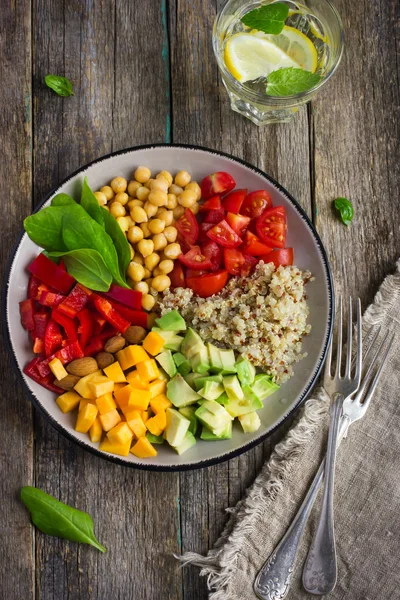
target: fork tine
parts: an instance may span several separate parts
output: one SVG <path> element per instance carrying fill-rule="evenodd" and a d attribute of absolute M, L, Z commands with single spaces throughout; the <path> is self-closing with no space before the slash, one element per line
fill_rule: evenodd
<path fill-rule="evenodd" d="M 377 354 L 382 354 L 381 359 L 380 365 L 371 383 L 367 393 L 364 398 L 363 403 L 363 408 L 367 409 L 372 398 L 380 377 L 387 358 L 392 346 L 394 340 L 395 334 L 392 335 L 387 346 L 385 351 L 381 352 L 390 332 L 388 332 L 385 336 L 381 343 L 379 348 Z M 362 394 L 359 392 L 356 397 L 359 401 Z M 376 355 L 373 362 L 376 363 Z M 365 388 L 364 381 L 363 383 L 363 388 Z"/>
<path fill-rule="evenodd" d="M 359 298 L 357 300 L 357 353 L 355 375 L 354 379 L 359 387 L 361 379 L 363 357 L 362 356 L 362 323 L 361 306 L 361 302 Z"/>
<path fill-rule="evenodd" d="M 346 359 L 345 376 L 350 378 L 351 372 L 351 368 L 352 346 L 352 300 L 351 295 L 348 300 L 348 313 L 347 336 L 347 354 Z"/>
<path fill-rule="evenodd" d="M 377 326 L 372 325 L 363 339 L 363 365 L 367 361 L 374 346 L 379 336 L 381 329 L 381 325 Z M 357 353 L 353 353 L 351 369 L 355 371 L 355 367 L 357 362 Z"/>
<path fill-rule="evenodd" d="M 338 377 L 340 378 L 341 363 L 342 355 L 342 296 L 339 297 L 338 316 L 338 341 L 337 354 L 336 363 L 335 378 Z"/>
<path fill-rule="evenodd" d="M 382 352 L 384 346 L 389 335 L 389 332 L 386 332 L 384 336 L 380 342 L 374 354 L 366 372 L 363 377 L 363 380 L 353 400 L 355 400 L 360 402 L 363 395 L 368 385 L 369 385 L 371 376 L 374 368 Z"/>

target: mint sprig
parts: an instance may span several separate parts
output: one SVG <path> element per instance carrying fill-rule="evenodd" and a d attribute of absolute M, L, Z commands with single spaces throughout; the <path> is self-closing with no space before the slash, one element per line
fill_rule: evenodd
<path fill-rule="evenodd" d="M 270 96 L 288 96 L 293 95 L 310 90 L 323 79 L 319 74 L 304 70 L 300 68 L 288 67 L 271 72 L 267 78 L 267 84 L 266 93 Z"/>
<path fill-rule="evenodd" d="M 72 84 L 70 80 L 64 77 L 55 75 L 47 75 L 45 78 L 45 82 L 47 86 L 53 90 L 56 94 L 63 97 L 67 97 L 73 95 L 74 95 Z"/>
<path fill-rule="evenodd" d="M 341 219 L 343 223 L 347 226 L 349 226 L 353 218 L 354 214 L 354 209 L 352 203 L 347 199 L 343 197 L 337 197 L 333 202 L 335 208 L 340 214 Z"/>
<path fill-rule="evenodd" d="M 286 4 L 279 2 L 274 2 L 276 3 L 266 5 L 248 12 L 242 17 L 241 22 L 250 28 L 258 30 L 268 34 L 279 34 L 283 29 L 290 10 Z"/>

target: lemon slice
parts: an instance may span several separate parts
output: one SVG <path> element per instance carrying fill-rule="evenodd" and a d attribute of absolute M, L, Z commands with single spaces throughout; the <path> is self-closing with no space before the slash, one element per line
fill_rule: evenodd
<path fill-rule="evenodd" d="M 261 39 L 268 40 L 279 48 L 293 60 L 303 69 L 315 73 L 318 62 L 318 57 L 316 49 L 313 43 L 304 33 L 290 26 L 285 26 L 280 34 L 276 35 L 268 34 L 258 31 L 254 35 Z"/>
<path fill-rule="evenodd" d="M 261 38 L 257 34 L 247 33 L 234 34 L 227 41 L 224 52 L 224 59 L 226 66 L 232 75 L 240 82 L 255 80 L 261 77 L 266 77 L 273 71 L 283 68 L 288 68 L 292 67 L 299 68 L 299 64 L 292 59 L 280 48 L 269 40 L 265 33 Z"/>

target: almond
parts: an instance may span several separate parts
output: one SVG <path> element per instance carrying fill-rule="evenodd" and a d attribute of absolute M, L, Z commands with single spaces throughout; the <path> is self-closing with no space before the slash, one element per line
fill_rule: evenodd
<path fill-rule="evenodd" d="M 124 338 L 121 336 L 115 336 L 111 338 L 105 343 L 105 345 L 104 350 L 109 353 L 113 354 L 119 351 L 124 347 L 126 342 Z"/>
<path fill-rule="evenodd" d="M 123 335 L 126 340 L 129 344 L 137 344 L 141 342 L 145 338 L 147 333 L 145 329 L 143 327 L 139 326 L 129 326 Z"/>
<path fill-rule="evenodd" d="M 66 366 L 66 370 L 71 374 L 76 376 L 83 377 L 92 373 L 98 370 L 98 365 L 95 359 L 91 357 L 86 357 L 74 360 Z"/>
<path fill-rule="evenodd" d="M 104 369 L 109 366 L 113 363 L 115 362 L 115 358 L 111 353 L 107 352 L 101 352 L 97 354 L 96 359 L 98 366 L 100 369 Z"/>
<path fill-rule="evenodd" d="M 80 377 L 75 375 L 70 374 L 60 380 L 55 379 L 54 384 L 56 385 L 62 389 L 67 391 L 73 389 L 80 379 Z"/>

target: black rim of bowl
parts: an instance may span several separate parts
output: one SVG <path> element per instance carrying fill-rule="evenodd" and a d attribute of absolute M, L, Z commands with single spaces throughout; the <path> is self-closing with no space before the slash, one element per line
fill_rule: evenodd
<path fill-rule="evenodd" d="M 22 230 L 13 248 L 5 270 L 2 299 L 2 322 L 5 335 L 6 346 L 11 357 L 13 368 L 17 372 L 30 399 L 35 408 L 41 412 L 56 430 L 69 440 L 95 455 L 116 464 L 138 469 L 153 471 L 169 472 L 193 470 L 210 466 L 224 462 L 240 455 L 263 442 L 275 432 L 289 419 L 293 416 L 309 395 L 313 388 L 319 375 L 325 359 L 332 334 L 334 307 L 334 292 L 332 275 L 326 252 L 318 233 L 304 210 L 288 191 L 264 171 L 242 159 L 221 151 L 190 144 L 176 144 L 158 143 L 132 147 L 106 154 L 84 165 L 68 176 L 47 194 L 31 214 L 38 212 L 49 199 L 63 185 L 90 166 L 109 158 L 141 150 L 148 150 L 158 148 L 177 148 L 202 151 L 224 157 L 245 166 L 265 178 L 279 190 L 293 205 L 301 217 L 307 224 L 319 249 L 325 267 L 328 286 L 328 300 L 329 304 L 328 327 L 323 350 L 319 358 L 311 381 L 303 391 L 294 407 L 271 429 L 259 437 L 238 448 L 215 458 L 203 460 L 195 463 L 171 466 L 142 464 L 129 462 L 115 455 L 105 453 L 85 442 L 76 438 L 65 429 L 43 406 L 27 384 L 18 365 L 15 352 L 12 346 L 7 315 L 7 304 L 10 274 L 15 255 L 26 233 Z"/>

